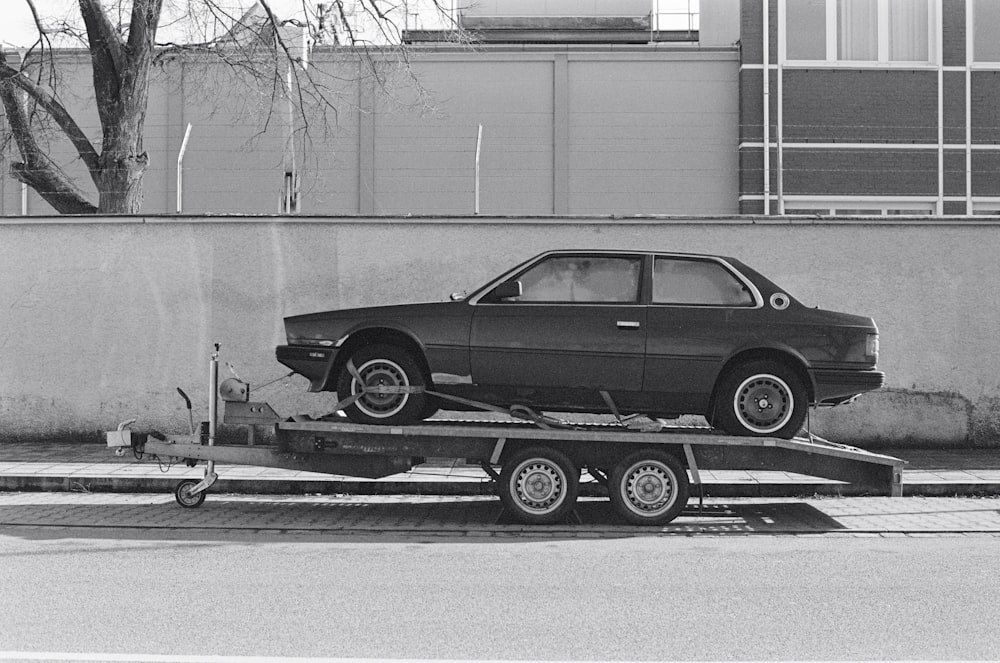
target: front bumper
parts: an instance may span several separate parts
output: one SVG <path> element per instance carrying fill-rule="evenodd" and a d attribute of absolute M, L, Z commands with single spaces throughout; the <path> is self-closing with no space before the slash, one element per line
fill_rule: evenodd
<path fill-rule="evenodd" d="M 276 357 L 278 362 L 286 366 L 296 373 L 306 377 L 310 382 L 310 392 L 317 392 L 327 390 L 335 390 L 335 385 L 330 383 L 332 370 L 336 359 L 338 349 L 312 346 L 283 345 L 276 347 Z"/>
<path fill-rule="evenodd" d="M 815 387 L 817 403 L 837 404 L 847 401 L 860 394 L 881 389 L 885 383 L 885 375 L 882 371 L 870 370 L 830 369 L 815 369 L 811 371 Z"/>

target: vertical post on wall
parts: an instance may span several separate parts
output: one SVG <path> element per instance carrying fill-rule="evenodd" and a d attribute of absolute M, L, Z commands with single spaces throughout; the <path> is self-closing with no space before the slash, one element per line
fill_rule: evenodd
<path fill-rule="evenodd" d="M 785 214 L 785 205 L 783 189 L 783 64 L 785 59 L 783 26 L 785 25 L 784 16 L 784 9 L 785 3 L 779 0 L 777 7 L 777 24 L 775 28 L 777 37 L 776 70 L 776 161 L 775 165 L 777 196 L 777 212 L 780 216 Z"/>
<path fill-rule="evenodd" d="M 657 0 L 651 0 L 650 5 L 650 15 L 649 19 L 650 31 L 650 37 L 649 42 L 653 44 L 655 36 L 655 26 L 658 18 L 657 9 Z"/>
<path fill-rule="evenodd" d="M 553 120 L 552 149 L 553 153 L 552 168 L 553 214 L 568 214 L 571 208 L 570 199 L 570 135 L 569 131 L 570 115 L 569 96 L 570 82 L 569 53 L 564 52 L 553 53 L 553 97 L 552 108 Z"/>
<path fill-rule="evenodd" d="M 972 100 L 971 86 L 972 82 L 972 67 L 974 56 L 974 30 L 973 19 L 974 3 L 966 3 L 966 24 L 965 28 L 966 38 L 965 81 L 965 120 L 966 138 L 965 155 L 966 177 L 966 214 L 971 216 L 974 212 L 972 184 L 972 112 L 971 108 Z"/>
<path fill-rule="evenodd" d="M 770 1 L 766 0 L 761 3 L 763 16 L 762 21 L 762 28 L 763 102 L 763 213 L 766 216 L 770 214 L 770 75 L 769 30 L 769 17 Z"/>
<path fill-rule="evenodd" d="M 188 122 L 177 159 L 176 174 L 177 181 L 176 192 L 176 212 L 181 214 L 183 205 L 183 162 L 192 128 L 192 124 Z"/>
<path fill-rule="evenodd" d="M 292 68 L 294 64 L 288 61 L 286 76 L 286 117 L 287 127 L 285 153 L 284 182 L 282 197 L 282 214 L 291 214 L 298 212 L 298 203 L 296 194 L 297 174 L 297 163 L 295 146 L 294 113 L 294 102 L 292 96 L 292 89 L 295 82 Z"/>
<path fill-rule="evenodd" d="M 933 4 L 935 10 L 928 16 L 929 34 L 935 34 L 935 51 L 933 55 L 937 60 L 938 150 L 938 199 L 936 205 L 936 215 L 944 215 L 945 177 L 944 136 L 944 92 L 943 88 L 944 80 L 943 33 L 943 3 L 939 0 Z"/>
<path fill-rule="evenodd" d="M 480 164 L 481 146 L 483 129 L 482 124 L 479 124 L 475 157 L 475 213 L 477 216 L 480 212 Z"/>
<path fill-rule="evenodd" d="M 29 188 L 27 183 L 21 182 L 21 216 L 28 216 L 28 200 Z M 24 49 L 18 49 L 17 52 L 20 63 L 19 69 L 23 71 L 24 69 L 27 53 Z M 22 92 L 22 98 L 25 108 L 28 104 L 28 96 L 27 92 Z"/>

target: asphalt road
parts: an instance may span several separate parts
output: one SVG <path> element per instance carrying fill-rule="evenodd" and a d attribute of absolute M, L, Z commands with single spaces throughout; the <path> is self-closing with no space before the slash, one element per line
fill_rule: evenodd
<path fill-rule="evenodd" d="M 14 659 L 12 652 L 49 652 L 56 661 L 97 654 L 131 654 L 138 661 L 164 654 L 185 662 L 205 656 L 630 660 L 659 659 L 999 659 L 1000 538 L 992 536 L 703 536 L 598 538 L 373 536 L 222 530 L 94 530 L 84 539 L 79 531 L 48 527 L 8 527 L 0 532 L 0 659 Z"/>

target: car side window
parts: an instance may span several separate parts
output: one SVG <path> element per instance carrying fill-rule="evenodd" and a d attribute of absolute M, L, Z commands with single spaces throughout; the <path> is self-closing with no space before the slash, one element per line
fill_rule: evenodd
<path fill-rule="evenodd" d="M 641 258 L 578 256 L 555 256 L 544 260 L 518 277 L 522 284 L 522 295 L 512 301 L 525 302 L 588 303 L 635 303 L 638 299 L 641 270 Z"/>
<path fill-rule="evenodd" d="M 657 257 L 654 263 L 653 286 L 653 304 L 662 304 L 747 307 L 754 306 L 756 302 L 746 286 L 722 265 L 713 261 Z"/>

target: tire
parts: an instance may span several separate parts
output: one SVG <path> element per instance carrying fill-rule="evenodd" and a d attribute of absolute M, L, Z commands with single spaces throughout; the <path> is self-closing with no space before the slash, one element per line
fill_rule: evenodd
<path fill-rule="evenodd" d="M 768 436 L 790 439 L 801 430 L 809 405 L 806 389 L 798 375 L 784 364 L 772 361 L 760 360 L 745 363 L 728 372 L 721 380 L 715 400 L 714 411 L 708 418 L 713 424 L 731 435 L 744 436 Z"/>
<path fill-rule="evenodd" d="M 663 525 L 675 519 L 687 504 L 689 493 L 689 480 L 683 465 L 671 454 L 656 450 L 641 450 L 628 455 L 615 466 L 609 478 L 608 490 L 610 499 L 617 513 L 629 523 L 640 525 Z"/>
<path fill-rule="evenodd" d="M 521 523 L 536 525 L 558 523 L 573 510 L 579 491 L 579 470 L 565 454 L 557 450 L 544 447 L 532 447 L 518 451 L 505 461 L 500 476 L 498 488 L 501 500 L 508 511 Z"/>
<path fill-rule="evenodd" d="M 385 344 L 374 344 L 358 348 L 349 359 L 367 386 L 418 387 L 427 387 L 427 381 L 416 359 L 407 351 L 397 346 Z M 395 394 L 365 394 L 352 404 L 344 408 L 344 412 L 351 421 L 358 423 L 386 425 L 402 425 L 418 422 L 433 411 L 429 397 L 423 392 Z M 337 397 L 342 400 L 359 393 L 359 382 L 351 373 L 345 363 L 337 378 Z"/>
<path fill-rule="evenodd" d="M 191 492 L 191 488 L 200 482 L 196 480 L 188 479 L 180 482 L 176 487 L 174 493 L 175 499 L 179 505 L 185 508 L 197 508 L 203 504 L 207 495 L 207 491 L 202 491 L 194 496 Z"/>

